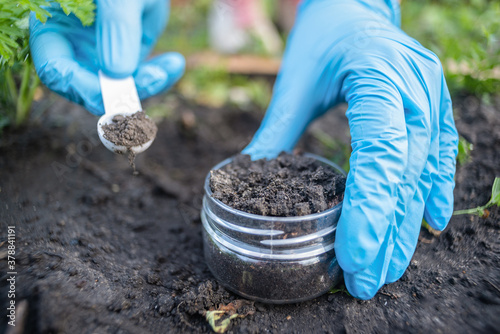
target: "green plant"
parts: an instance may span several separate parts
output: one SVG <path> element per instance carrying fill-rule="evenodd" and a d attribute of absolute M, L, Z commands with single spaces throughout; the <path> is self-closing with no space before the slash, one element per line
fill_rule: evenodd
<path fill-rule="evenodd" d="M 193 100 L 202 105 L 213 107 L 221 107 L 227 104 L 233 104 L 242 109 L 248 109 L 251 105 L 256 106 L 262 110 L 266 108 L 270 101 L 272 89 L 270 83 L 262 79 L 249 77 L 242 75 L 232 75 L 223 69 L 219 68 L 198 67 L 188 71 L 178 85 L 180 93 L 185 97 Z"/>
<path fill-rule="evenodd" d="M 155 48 L 155 52 L 160 52 L 175 51 L 180 53 L 187 57 L 192 54 L 207 49 L 209 46 L 208 40 L 207 23 L 206 21 L 212 0 L 196 0 L 198 1 L 180 2 L 176 4 L 172 4 L 167 28 L 164 33 L 160 36 Z"/>
<path fill-rule="evenodd" d="M 500 77 L 498 73 L 498 69 L 500 54 L 500 0 L 440 0 L 422 0 L 420 1 L 404 1 L 402 5 L 402 26 L 406 32 L 420 41 L 423 45 L 436 53 L 442 61 L 448 84 L 452 93 L 457 93 L 464 91 L 482 97 L 500 92 Z"/>
<path fill-rule="evenodd" d="M 496 177 L 493 184 L 492 189 L 492 194 L 490 200 L 484 206 L 480 206 L 475 208 L 462 210 L 453 211 L 453 215 L 470 214 L 481 216 L 486 218 L 489 214 L 488 208 L 494 205 L 500 206 L 500 177 Z"/>
<path fill-rule="evenodd" d="M 469 142 L 464 138 L 460 136 L 458 146 L 457 162 L 458 161 L 460 165 L 463 165 L 470 161 L 471 157 L 471 152 L 473 149 L 473 144 Z"/>
<path fill-rule="evenodd" d="M 351 296 L 351 295 L 348 291 L 344 283 L 341 284 L 331 288 L 328 292 L 330 294 L 343 293 L 349 296 Z"/>
<path fill-rule="evenodd" d="M 19 1 L 4 1 L 0 3 L 0 107 L 4 111 L 0 116 L 0 130 L 7 125 L 19 126 L 27 120 L 36 89 L 39 84 L 39 80 L 35 72 L 29 52 L 29 15 L 32 11 L 40 21 L 45 23 L 51 13 L 44 8 L 58 4 L 66 15 L 72 14 L 79 18 L 83 25 L 90 25 L 94 20 L 95 3 L 91 0 L 58 0 L 53 2 L 44 0 L 21 0 Z"/>

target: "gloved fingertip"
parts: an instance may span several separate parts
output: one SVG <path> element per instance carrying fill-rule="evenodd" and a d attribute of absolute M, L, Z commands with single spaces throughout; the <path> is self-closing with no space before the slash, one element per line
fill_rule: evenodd
<path fill-rule="evenodd" d="M 142 98 L 146 98 L 150 96 L 154 95 L 160 92 L 168 84 L 169 76 L 166 71 L 162 68 L 158 66 L 154 65 L 149 65 L 141 67 L 135 76 L 135 82 L 138 89 L 139 96 Z"/>
<path fill-rule="evenodd" d="M 281 132 L 282 128 L 279 120 L 266 122 L 266 117 L 260 126 L 260 127 L 252 139 L 252 141 L 242 150 L 242 154 L 249 154 L 252 160 L 267 159 L 274 159 L 282 152 L 292 152 L 294 145 L 294 139 L 290 135 L 294 126 L 286 127 L 290 132 Z M 268 109 L 266 116 L 271 112 Z"/>
<path fill-rule="evenodd" d="M 453 211 L 442 208 L 441 207 L 441 211 L 433 210 L 432 210 L 426 206 L 426 208 L 424 212 L 424 218 L 429 225 L 434 229 L 439 231 L 443 231 L 446 227 L 451 217 Z M 442 212 L 444 211 L 451 211 L 449 212 Z"/>
<path fill-rule="evenodd" d="M 104 61 L 101 65 L 101 71 L 107 76 L 118 79 L 127 77 L 133 74 L 136 69 L 137 65 L 136 63 L 129 62 L 125 61 L 115 62 L 108 62 Z"/>
<path fill-rule="evenodd" d="M 278 152 L 272 148 L 267 147 L 265 148 L 261 147 L 258 145 L 251 145 L 250 143 L 250 145 L 243 149 L 241 153 L 244 154 L 250 155 L 251 159 L 251 160 L 270 159 L 276 158 L 281 152 L 282 151 Z"/>
<path fill-rule="evenodd" d="M 145 98 L 159 93 L 169 88 L 177 82 L 181 78 L 184 73 L 185 67 L 185 60 L 183 56 L 177 53 L 168 53 L 156 57 L 146 62 L 140 66 L 135 76 L 135 80 L 140 98 Z"/>
<path fill-rule="evenodd" d="M 453 211 L 453 185 L 442 185 L 439 189 L 433 185 L 430 195 L 425 204 L 424 217 L 427 222 L 434 229 L 442 231 L 447 225 L 452 215 Z"/>
<path fill-rule="evenodd" d="M 353 274 L 363 271 L 372 264 L 380 250 L 380 245 L 373 240 L 366 239 L 361 242 L 357 242 L 354 240 L 348 240 L 347 237 L 339 235 L 339 231 L 337 231 L 335 246 L 336 257 L 342 269 L 346 272 Z"/>
<path fill-rule="evenodd" d="M 399 268 L 397 269 L 393 269 L 388 271 L 386 278 L 385 284 L 389 284 L 395 282 L 401 278 L 405 272 L 406 270 L 406 268 Z"/>
<path fill-rule="evenodd" d="M 161 66 L 165 69 L 169 76 L 170 84 L 172 85 L 178 81 L 184 74 L 186 65 L 186 61 L 183 55 L 179 53 L 175 52 L 171 52 L 159 56 L 154 58 L 155 63 Z"/>
<path fill-rule="evenodd" d="M 346 287 L 349 293 L 354 297 L 363 300 L 368 300 L 374 297 L 378 291 L 380 287 L 377 283 L 365 277 L 355 274 L 351 274 L 344 272 L 344 279 Z"/>
<path fill-rule="evenodd" d="M 455 172 L 455 163 L 456 149 L 455 145 L 451 145 L 448 152 L 451 157 L 441 159 L 439 169 L 440 167 L 439 173 L 432 178 L 432 187 L 425 203 L 424 218 L 431 227 L 437 230 L 443 230 L 447 225 L 453 213 L 454 199 L 453 193 L 455 186 L 454 176 Z"/>
<path fill-rule="evenodd" d="M 103 103 L 84 103 L 84 107 L 91 113 L 97 116 L 101 116 L 105 114 L 104 109 Z"/>

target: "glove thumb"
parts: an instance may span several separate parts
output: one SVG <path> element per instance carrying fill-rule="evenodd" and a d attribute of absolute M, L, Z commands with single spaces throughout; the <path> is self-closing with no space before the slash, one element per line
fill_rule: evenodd
<path fill-rule="evenodd" d="M 162 54 L 140 64 L 134 77 L 140 99 L 144 99 L 157 94 L 168 89 L 178 81 L 183 75 L 185 68 L 185 59 L 181 54 L 173 52 Z"/>

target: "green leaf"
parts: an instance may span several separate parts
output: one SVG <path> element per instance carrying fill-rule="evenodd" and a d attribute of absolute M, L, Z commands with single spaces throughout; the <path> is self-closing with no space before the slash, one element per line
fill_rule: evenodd
<path fill-rule="evenodd" d="M 15 22 L 16 27 L 22 30 L 28 30 L 29 28 L 29 17 L 27 16 L 23 18 L 22 18 Z"/>
<path fill-rule="evenodd" d="M 497 66 L 500 53 L 499 41 L 500 37 L 500 4 L 499 0 L 491 1 L 419 0 L 421 1 L 407 1 L 402 8 L 402 26 L 409 35 L 416 38 L 423 45 L 436 53 L 444 63 L 446 78 L 452 94 L 460 93 L 464 91 L 474 94 L 480 97 L 485 93 L 497 93 L 500 87 L 497 82 L 492 81 L 482 86 L 481 81 L 494 79 L 496 71 L 487 71 Z M 456 69 L 452 73 L 446 64 L 450 60 L 454 60 L 458 63 L 462 62 L 468 65 L 468 71 Z M 468 79 L 466 75 L 471 75 L 475 80 Z"/>
<path fill-rule="evenodd" d="M 493 204 L 491 205 L 495 205 L 500 206 L 500 177 L 496 177 L 493 184 L 492 189 L 492 195 L 490 201 L 488 202 Z"/>
<path fill-rule="evenodd" d="M 29 118 L 29 113 L 35 91 L 39 81 L 30 58 L 29 49 L 29 16 L 31 12 L 35 14 L 37 19 L 44 22 L 53 15 L 49 12 L 59 10 L 59 4 L 66 15 L 73 14 L 85 25 L 89 25 L 93 23 L 95 16 L 95 5 L 93 0 L 57 0 L 53 1 L 41 0 L 0 0 L 0 109 L 4 118 L 0 119 L 0 128 L 7 124 L 17 126 Z"/>
<path fill-rule="evenodd" d="M 13 38 L 19 38 L 24 36 L 26 32 L 26 30 L 13 27 L 8 27 L 4 26 L 3 28 L 2 26 L 2 33 L 6 35 L 10 35 Z M 14 40 L 13 43 L 15 43 Z"/>
<path fill-rule="evenodd" d="M 351 296 L 346 287 L 344 284 L 342 284 L 331 288 L 328 292 L 329 294 L 344 293 L 348 295 L 349 296 Z"/>
<path fill-rule="evenodd" d="M 346 290 L 343 288 L 333 288 L 329 290 L 330 295 L 331 294 L 335 294 L 339 292 L 343 292 Z"/>
<path fill-rule="evenodd" d="M 89 26 L 94 22 L 95 14 L 96 7 L 93 1 L 85 0 L 57 0 L 61 7 L 63 11 L 66 15 L 74 14 L 82 23 L 83 26 Z"/>
<path fill-rule="evenodd" d="M 13 66 L 15 61 L 25 61 L 24 57 L 19 52 L 22 47 L 26 45 L 29 37 L 28 31 L 29 25 L 29 16 L 30 12 L 35 13 L 37 19 L 44 23 L 46 22 L 47 18 L 52 16 L 48 9 L 53 4 L 58 3 L 66 15 L 73 14 L 81 21 L 84 26 L 91 25 L 95 17 L 95 3 L 91 0 L 58 0 L 51 2 L 44 0 L 21 0 L 17 1 L 2 1 L 0 4 L 0 66 Z"/>
<path fill-rule="evenodd" d="M 458 145 L 458 150 L 457 159 L 460 165 L 463 165 L 470 161 L 471 156 L 471 152 L 473 149 L 473 145 L 464 138 L 460 137 Z"/>
<path fill-rule="evenodd" d="M 35 13 L 37 19 L 44 23 L 46 22 L 47 18 L 47 17 L 51 17 L 51 14 L 45 9 L 41 7 L 43 6 L 47 7 L 51 5 L 48 1 L 42 0 L 20 0 L 22 1 L 18 1 L 18 5 L 24 9 L 28 9 L 27 10 Z M 18 19 L 20 19 L 19 16 Z"/>

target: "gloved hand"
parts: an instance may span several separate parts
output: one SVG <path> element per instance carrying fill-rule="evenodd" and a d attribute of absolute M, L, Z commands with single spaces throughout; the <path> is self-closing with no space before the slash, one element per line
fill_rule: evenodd
<path fill-rule="evenodd" d="M 352 152 L 342 212 L 337 228 L 335 250 L 349 293 L 358 298 L 371 299 L 381 286 L 399 279 L 407 267 L 415 250 L 423 215 L 432 228 L 443 230 L 452 214 L 455 165 L 458 140 L 453 118 L 451 100 L 438 58 L 399 29 L 399 6 L 395 0 L 306 0 L 300 6 L 295 26 L 290 35 L 279 76 L 275 85 L 272 100 L 261 126 L 251 142 L 243 151 L 255 159 L 275 157 L 282 150 L 291 150 L 310 122 L 340 102 L 348 102 L 347 116 L 350 128 Z"/>
<path fill-rule="evenodd" d="M 37 20 L 33 13 L 30 17 L 30 48 L 36 70 L 41 80 L 47 87 L 72 101 L 82 105 L 97 116 L 104 113 L 101 93 L 97 74 L 99 69 L 109 76 L 119 78 L 133 75 L 137 86 L 139 97 L 143 99 L 168 89 L 182 76 L 185 66 L 184 58 L 179 53 L 168 53 L 157 56 L 149 60 L 145 60 L 162 32 L 167 22 L 169 7 L 169 2 L 165 0 L 97 0 L 97 13 L 95 23 L 89 27 L 83 27 L 81 23 L 74 15 L 66 16 L 56 2 L 48 10 L 53 16 L 44 24 Z"/>

